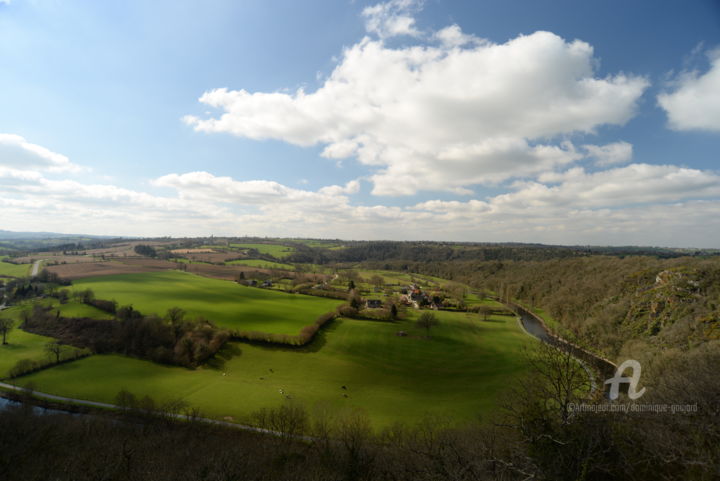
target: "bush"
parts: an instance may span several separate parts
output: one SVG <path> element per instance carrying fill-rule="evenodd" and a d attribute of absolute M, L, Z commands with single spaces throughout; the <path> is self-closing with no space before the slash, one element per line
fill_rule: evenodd
<path fill-rule="evenodd" d="M 294 346 L 302 346 L 308 344 L 314 337 L 317 332 L 326 324 L 337 317 L 336 312 L 328 312 L 318 317 L 314 323 L 303 327 L 298 335 L 294 336 L 283 334 L 277 334 L 254 331 L 235 331 L 231 334 L 236 338 L 250 341 L 261 342 L 272 344 L 280 344 Z"/>
<path fill-rule="evenodd" d="M 352 318 L 356 318 L 358 315 L 358 309 L 346 304 L 342 305 L 337 308 L 337 312 L 340 316 Z"/>
<path fill-rule="evenodd" d="M 39 370 L 41 363 L 28 359 L 21 359 L 10 369 L 9 374 L 9 378 L 14 378 Z"/>
<path fill-rule="evenodd" d="M 48 359 L 41 361 L 37 361 L 29 359 L 21 359 L 11 368 L 8 374 L 11 379 L 36 372 L 43 369 L 59 364 L 60 364 L 89 356 L 93 353 L 88 349 L 79 349 L 77 348 L 71 351 L 63 351 L 59 363 L 57 363 L 53 360 Z"/>
<path fill-rule="evenodd" d="M 93 299 L 86 303 L 91 305 L 103 311 L 113 314 L 115 314 L 117 309 L 117 301 L 112 301 L 97 299 Z"/>

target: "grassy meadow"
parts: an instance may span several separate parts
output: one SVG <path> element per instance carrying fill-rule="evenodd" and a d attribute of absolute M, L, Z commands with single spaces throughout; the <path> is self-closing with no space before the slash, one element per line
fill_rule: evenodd
<path fill-rule="evenodd" d="M 63 317 L 85 317 L 97 319 L 108 319 L 113 317 L 113 316 L 101 310 L 74 300 L 71 300 L 62 305 L 57 299 L 50 298 L 36 301 L 25 301 L 10 307 L 0 312 L 0 316 L 12 319 L 16 321 L 16 326 L 20 324 L 21 315 L 24 310 L 30 310 L 33 304 L 39 304 L 43 306 L 49 306 L 54 309 L 58 309 Z"/>
<path fill-rule="evenodd" d="M 243 260 L 237 260 L 229 261 L 224 264 L 229 265 L 243 265 L 252 267 L 256 267 L 270 269 L 278 269 L 292 271 L 296 270 L 294 265 L 270 261 L 259 259 L 245 259 Z"/>
<path fill-rule="evenodd" d="M 202 316 L 214 322 L 219 326 L 235 330 L 256 331 L 280 334 L 296 335 L 303 326 L 311 324 L 323 313 L 334 311 L 341 301 L 243 286 L 233 282 L 203 277 L 179 271 L 164 271 L 151 273 L 114 275 L 88 278 L 75 281 L 73 286 L 75 290 L 92 289 L 98 299 L 116 300 L 120 305 L 131 305 L 144 314 L 164 315 L 168 309 L 178 306 L 187 312 L 186 318 L 191 319 Z"/>
<path fill-rule="evenodd" d="M 47 355 L 44 350 L 45 345 L 53 339 L 29 333 L 16 328 L 8 334 L 8 344 L 3 346 L 0 342 L 0 378 L 7 376 L 9 370 L 21 359 L 28 359 L 36 361 L 47 359 Z"/>
<path fill-rule="evenodd" d="M 0 276 L 19 277 L 24 277 L 29 275 L 32 264 L 23 264 L 17 265 L 2 261 L 9 256 L 0 256 Z"/>
<path fill-rule="evenodd" d="M 514 317 L 496 317 L 484 323 L 476 314 L 437 312 L 442 324 L 432 329 L 430 339 L 425 338 L 425 331 L 416 328 L 412 317 L 395 323 L 343 319 L 335 321 L 306 348 L 296 349 L 234 343 L 228 346 L 220 363 L 193 371 L 114 355 L 98 355 L 29 375 L 22 381 L 35 383 L 38 390 L 78 398 L 110 402 L 122 387 L 138 395 L 149 395 L 160 400 L 183 399 L 202 410 L 205 415 L 218 418 L 231 417 L 240 422 L 249 420 L 248 415 L 258 409 L 287 402 L 286 395 L 310 408 L 321 406 L 326 410 L 339 412 L 346 408 L 359 408 L 367 413 L 375 427 L 384 427 L 396 421 L 413 422 L 427 414 L 446 415 L 456 420 L 467 420 L 492 413 L 500 395 L 511 380 L 522 373 L 521 349 L 535 341 L 521 331 Z M 407 331 L 408 336 L 397 336 L 399 330 Z"/>

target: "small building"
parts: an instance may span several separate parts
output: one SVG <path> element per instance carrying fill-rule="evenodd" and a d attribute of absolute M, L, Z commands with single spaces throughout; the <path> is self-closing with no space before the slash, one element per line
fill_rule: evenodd
<path fill-rule="evenodd" d="M 262 287 L 267 288 L 272 287 L 273 285 L 272 281 L 268 280 L 265 280 L 262 285 Z"/>

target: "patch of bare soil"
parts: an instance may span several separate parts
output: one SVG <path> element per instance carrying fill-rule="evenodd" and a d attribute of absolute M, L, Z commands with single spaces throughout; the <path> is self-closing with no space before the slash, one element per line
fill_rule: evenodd
<path fill-rule="evenodd" d="M 89 277 L 122 274 L 128 274 L 148 272 L 153 272 L 168 269 L 165 267 L 137 264 L 133 265 L 114 261 L 108 261 L 106 262 L 64 264 L 47 267 L 49 271 L 56 273 L 63 278 L 72 280 Z"/>
<path fill-rule="evenodd" d="M 227 266 L 207 264 L 187 264 L 187 272 L 209 277 L 226 280 L 235 280 L 240 272 L 250 273 L 255 272 L 262 272 L 270 275 L 271 270 L 256 268 L 248 266 Z"/>
<path fill-rule="evenodd" d="M 171 253 L 176 254 L 185 254 L 206 253 L 212 253 L 216 252 L 213 249 L 205 248 L 204 249 L 200 248 L 196 248 L 194 249 L 175 249 L 170 251 Z"/>

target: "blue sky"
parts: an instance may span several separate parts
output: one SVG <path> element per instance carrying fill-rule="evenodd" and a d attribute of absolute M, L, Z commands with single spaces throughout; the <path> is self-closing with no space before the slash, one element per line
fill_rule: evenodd
<path fill-rule="evenodd" d="M 720 247 L 720 179 L 717 162 L 720 146 L 720 1 L 460 1 L 440 0 L 340 1 L 144 1 L 0 0 L 0 228 L 114 235 L 253 235 L 374 239 L 415 239 Z"/>

